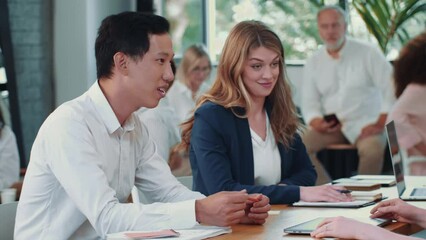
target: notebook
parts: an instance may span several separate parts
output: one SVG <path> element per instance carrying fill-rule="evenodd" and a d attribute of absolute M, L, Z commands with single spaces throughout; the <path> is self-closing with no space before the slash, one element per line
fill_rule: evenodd
<path fill-rule="evenodd" d="M 320 217 L 286 228 L 284 230 L 285 233 L 296 234 L 309 234 L 316 229 L 316 227 L 326 218 Z M 361 222 L 370 224 L 378 226 L 383 226 L 391 222 L 391 220 L 378 218 L 372 219 L 368 217 L 364 217 L 366 218 L 353 218 L 356 220 Z"/>
<path fill-rule="evenodd" d="M 358 208 L 367 206 L 372 205 L 378 201 L 385 199 L 380 192 L 375 191 L 371 192 L 355 191 L 352 192 L 353 201 L 349 202 L 307 202 L 301 201 L 293 203 L 293 206 L 298 207 L 318 207 L 339 208 Z"/>
<path fill-rule="evenodd" d="M 386 132 L 389 146 L 390 154 L 392 162 L 393 170 L 396 180 L 396 184 L 398 192 L 399 197 L 404 200 L 411 201 L 416 201 L 414 200 L 422 201 L 426 201 L 426 188 L 415 188 L 410 192 L 405 192 L 406 188 L 403 165 L 404 157 L 400 150 L 394 121 L 390 121 L 386 126 Z"/>
<path fill-rule="evenodd" d="M 341 186 L 344 187 L 349 190 L 354 191 L 370 191 L 378 189 L 380 189 L 381 185 L 380 183 L 368 182 L 358 181 L 354 180 L 350 180 L 348 181 L 340 179 L 340 182 L 339 180 L 333 181 L 333 185 L 337 186 Z"/>
<path fill-rule="evenodd" d="M 380 184 L 382 188 L 383 187 L 388 187 L 392 186 L 396 184 L 395 177 L 394 175 L 356 175 L 349 178 L 343 178 L 337 179 L 332 182 L 333 184 L 340 183 L 365 183 Z"/>
<path fill-rule="evenodd" d="M 229 227 L 221 227 L 202 225 L 197 224 L 193 227 L 188 229 L 171 230 L 153 231 L 131 231 L 108 234 L 106 240 L 110 240 L 141 239 L 160 239 L 193 240 L 204 239 L 213 237 L 232 232 L 232 229 Z"/>

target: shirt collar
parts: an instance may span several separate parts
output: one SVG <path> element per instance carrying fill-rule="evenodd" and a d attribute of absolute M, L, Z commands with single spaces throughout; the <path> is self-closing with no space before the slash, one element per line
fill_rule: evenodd
<path fill-rule="evenodd" d="M 88 91 L 88 96 L 92 99 L 96 112 L 100 115 L 101 121 L 103 121 L 109 133 L 110 134 L 122 128 L 114 112 L 105 96 L 100 87 L 97 80 L 90 88 Z M 134 117 L 132 113 L 125 123 L 123 127 L 124 131 L 130 131 L 134 129 L 135 121 Z"/>
<path fill-rule="evenodd" d="M 339 53 L 339 57 L 340 59 L 344 59 L 345 56 L 348 51 L 349 47 L 348 48 L 349 42 L 350 41 L 347 36 L 345 36 L 345 39 L 344 44 Z"/>

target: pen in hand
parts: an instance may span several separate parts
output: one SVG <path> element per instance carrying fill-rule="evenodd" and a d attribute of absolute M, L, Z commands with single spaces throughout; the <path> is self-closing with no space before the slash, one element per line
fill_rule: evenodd
<path fill-rule="evenodd" d="M 343 190 L 335 190 L 337 191 L 344 194 L 347 194 L 353 192 L 350 190 L 345 189 Z"/>

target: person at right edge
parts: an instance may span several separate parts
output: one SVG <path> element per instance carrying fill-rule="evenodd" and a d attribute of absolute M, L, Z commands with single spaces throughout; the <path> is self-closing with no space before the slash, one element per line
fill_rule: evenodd
<path fill-rule="evenodd" d="M 371 224 L 360 222 L 354 219 L 341 216 L 324 219 L 310 235 L 316 239 L 321 239 L 325 237 L 341 238 L 346 239 L 381 239 L 404 240 L 416 240 L 423 239 L 423 231 L 410 236 L 405 236 Z M 426 228 L 426 210 L 410 204 L 398 198 L 383 201 L 372 208 L 370 218 L 376 218 L 389 219 L 411 224 L 415 224 L 423 228 Z"/>
<path fill-rule="evenodd" d="M 394 76 L 395 92 L 397 100 L 389 114 L 387 122 L 394 120 L 398 138 L 398 142 L 402 148 L 407 152 L 408 157 L 406 162 L 409 175 L 413 175 L 426 176 L 426 109 L 424 106 L 426 99 L 426 30 L 412 40 L 400 51 L 400 55 L 394 62 Z"/>
<path fill-rule="evenodd" d="M 347 27 L 346 14 L 339 6 L 325 6 L 317 13 L 317 23 L 320 37 L 324 43 L 324 47 L 318 50 L 305 64 L 304 71 L 301 108 L 304 121 L 308 124 L 308 128 L 302 137 L 312 161 L 318 173 L 317 184 L 322 184 L 330 181 L 328 174 L 316 157 L 316 153 L 331 144 L 346 143 L 354 144 L 357 148 L 359 159 L 358 174 L 380 174 L 382 169 L 385 145 L 384 126 L 387 115 L 395 100 L 391 79 L 392 73 L 392 67 L 379 49 L 368 44 L 346 36 Z M 338 125 L 333 121 L 328 122 L 322 117 L 329 114 L 336 114 L 339 121 Z"/>
<path fill-rule="evenodd" d="M 426 31 L 413 39 L 400 51 L 400 55 L 394 62 L 394 79 L 398 100 L 390 114 L 390 118 L 403 127 L 401 130 L 397 128 L 397 135 L 402 130 L 403 136 L 408 138 L 407 134 L 411 134 L 416 141 L 420 138 L 417 134 L 421 135 L 422 129 L 421 124 L 425 120 L 422 108 L 419 106 L 425 101 L 421 101 L 426 94 L 426 89 L 425 85 L 426 77 Z M 311 232 L 311 236 L 316 238 L 331 237 L 350 239 L 391 239 L 395 240 L 414 239 L 420 239 L 415 237 L 424 237 L 424 231 L 415 234 L 411 236 L 406 236 L 395 233 L 383 228 L 368 224 L 359 222 L 353 219 L 340 217 L 328 218 L 318 225 L 315 231 Z M 372 218 L 379 218 L 390 219 L 405 223 L 414 224 L 426 229 L 426 209 L 417 207 L 397 198 L 378 203 L 370 212 Z M 422 153 L 424 142 L 420 142 L 416 145 L 412 145 L 406 149 L 418 150 Z M 419 125 L 410 122 L 412 118 L 421 121 L 416 121 Z M 413 143 L 404 141 L 404 146 L 408 146 Z M 413 105 L 403 107 L 407 102 L 411 102 Z M 409 112 L 401 111 L 408 108 Z M 416 102 L 411 96 L 416 96 Z M 402 110 L 396 112 L 397 108 Z M 411 119 L 407 115 L 412 115 Z M 418 112 L 411 112 L 416 110 Z"/>

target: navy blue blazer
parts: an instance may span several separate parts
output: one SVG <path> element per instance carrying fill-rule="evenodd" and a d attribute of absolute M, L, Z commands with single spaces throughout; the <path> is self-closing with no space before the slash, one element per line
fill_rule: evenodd
<path fill-rule="evenodd" d="M 194 112 L 195 119 L 191 134 L 189 154 L 193 177 L 193 189 L 206 195 L 210 195 L 222 191 L 237 191 L 245 189 L 250 193 L 261 193 L 269 197 L 272 204 L 286 204 L 300 201 L 300 186 L 311 186 L 315 184 L 317 175 L 307 153 L 304 145 L 299 135 L 295 134 L 293 143 L 289 149 L 285 148 L 283 144 L 278 143 L 281 160 L 281 183 L 287 186 L 272 185 L 268 186 L 262 185 L 255 185 L 254 178 L 254 169 L 253 150 L 248 119 L 236 117 L 231 110 L 210 102 L 206 102 Z M 270 110 L 267 108 L 268 116 Z"/>

